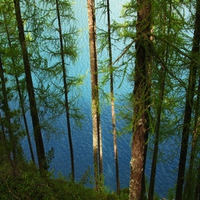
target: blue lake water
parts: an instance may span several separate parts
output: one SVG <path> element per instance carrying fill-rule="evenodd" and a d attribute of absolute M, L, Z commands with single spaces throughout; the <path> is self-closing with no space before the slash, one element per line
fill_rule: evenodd
<path fill-rule="evenodd" d="M 72 129 L 72 136 L 74 148 L 75 164 L 75 177 L 78 182 L 89 167 L 90 167 L 92 174 L 93 166 L 92 137 L 91 104 L 90 85 L 90 75 L 89 71 L 90 67 L 89 62 L 88 32 L 87 31 L 88 26 L 87 21 L 87 9 L 86 0 L 79 0 L 74 6 L 77 19 L 77 27 L 81 29 L 78 44 L 80 49 L 79 54 L 79 58 L 77 62 L 71 66 L 70 74 L 75 75 L 85 74 L 84 84 L 80 87 L 79 91 L 81 95 L 77 105 L 81 110 L 85 117 L 82 123 L 82 129 L 78 128 L 76 124 L 72 121 L 73 126 Z M 174 186 L 176 177 L 178 163 L 177 158 L 179 154 L 179 149 L 176 141 L 170 139 L 162 143 L 159 150 L 162 151 L 162 157 L 157 167 L 156 184 L 156 191 L 160 197 L 166 197 L 168 189 Z M 50 150 L 52 146 L 54 149 L 54 157 L 51 164 L 51 169 L 53 169 L 56 177 L 60 171 L 63 175 L 68 176 L 70 172 L 70 161 L 69 148 L 66 127 L 65 117 L 63 116 L 56 120 L 54 126 L 57 127 L 62 128 L 66 134 L 52 135 L 51 136 L 49 141 L 44 132 L 43 136 L 45 143 L 45 147 L 46 151 Z M 101 116 L 101 120 L 103 139 L 103 156 L 105 184 L 110 190 L 116 190 L 115 177 L 114 155 L 113 150 L 113 136 L 111 133 L 111 120 L 110 107 L 108 103 L 102 101 Z M 128 133 L 118 137 L 119 164 L 120 174 L 120 180 L 121 188 L 129 187 L 130 164 L 131 151 L 130 147 L 131 141 L 131 134 Z M 129 93 L 134 89 L 126 80 L 119 89 L 118 87 L 121 79 L 116 79 L 116 106 L 120 104 L 119 100 L 123 94 Z M 121 9 L 121 6 L 125 1 L 118 2 L 111 0 L 111 11 L 113 18 L 121 20 L 119 17 Z M 151 162 L 150 164 L 151 156 L 149 152 L 146 170 L 147 177 L 149 178 Z M 104 26 L 105 20 L 98 15 L 97 26 Z M 118 130 L 122 130 L 124 123 L 121 121 L 117 121 Z M 27 149 L 27 157 L 30 157 L 28 149 L 27 141 L 24 140 L 24 148 Z M 119 55 L 116 50 L 114 53 L 115 60 Z M 108 88 L 104 89 L 108 91 Z"/>

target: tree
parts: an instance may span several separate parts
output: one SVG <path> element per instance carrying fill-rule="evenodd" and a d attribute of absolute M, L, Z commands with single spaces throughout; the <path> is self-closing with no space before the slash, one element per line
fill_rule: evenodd
<path fill-rule="evenodd" d="M 129 192 L 129 200 L 139 200 L 143 197 L 142 190 L 142 185 L 144 172 L 145 156 L 145 149 L 147 133 L 148 129 L 148 114 L 150 94 L 150 89 L 149 85 L 150 75 L 149 73 L 151 61 L 150 49 L 151 43 L 150 35 L 151 31 L 151 1 L 147 0 L 143 0 L 141 1 L 137 1 L 137 5 L 138 9 L 137 14 L 136 37 L 136 42 L 135 46 L 136 50 L 135 73 L 134 77 L 135 77 L 134 83 L 133 100 L 134 111 L 133 120 L 133 134 L 131 152 L 131 159 L 130 163 L 131 167 L 130 181 Z"/>
<path fill-rule="evenodd" d="M 114 87 L 114 80 L 112 64 L 113 62 L 112 55 L 112 51 L 111 34 L 111 28 L 110 11 L 110 4 L 109 0 L 107 0 L 107 18 L 108 24 L 107 28 L 108 36 L 108 44 L 109 62 L 110 80 L 110 90 L 111 106 L 111 110 L 113 134 L 114 152 L 115 165 L 116 175 L 117 190 L 118 196 L 120 193 L 120 188 L 119 171 L 118 157 L 117 140 L 117 135 L 116 124 L 115 107 Z"/>
<path fill-rule="evenodd" d="M 34 132 L 34 136 L 36 145 L 39 167 L 41 175 L 45 175 L 44 174 L 47 169 L 47 166 L 45 152 L 44 147 L 41 130 L 38 114 L 35 96 L 33 83 L 31 73 L 31 68 L 29 60 L 29 54 L 28 56 L 27 46 L 25 38 L 23 23 L 21 15 L 20 2 L 19 0 L 14 0 L 15 11 L 17 24 L 18 28 L 19 38 L 19 42 L 20 42 L 23 59 L 24 64 L 24 68 L 26 83 L 29 100 L 31 115 Z"/>
<path fill-rule="evenodd" d="M 12 127 L 11 120 L 12 116 L 11 111 L 9 107 L 9 103 L 7 92 L 6 84 L 6 80 L 4 75 L 4 71 L 2 62 L 1 55 L 0 56 L 0 77 L 2 88 L 2 97 L 3 95 L 2 104 L 2 110 L 3 110 L 5 115 L 4 120 L 5 120 L 3 124 L 5 125 L 1 128 L 3 129 L 4 140 L 6 147 L 7 151 L 13 156 L 10 157 L 11 164 L 13 168 L 13 173 L 15 177 L 18 163 L 18 159 L 19 155 L 17 155 L 17 140 L 14 134 Z M 9 140 L 7 140 L 6 132 L 8 132 L 8 136 Z M 11 157 L 12 157 L 14 158 L 12 160 Z M 7 142 L 7 146 L 6 144 Z"/>
<path fill-rule="evenodd" d="M 168 60 L 170 55 L 169 48 L 169 44 L 165 44 L 165 42 L 162 42 L 161 48 L 162 49 L 158 48 L 161 55 L 160 54 L 161 64 L 159 60 L 155 63 L 159 69 L 159 65 L 160 63 L 161 67 L 162 68 L 154 73 L 158 73 L 159 78 L 158 82 L 159 86 L 158 91 L 158 102 L 156 106 L 156 114 L 155 119 L 156 117 L 155 127 L 154 132 L 155 130 L 155 136 L 153 153 L 151 169 L 149 186 L 148 197 L 149 200 L 153 200 L 154 196 L 155 179 L 156 173 L 157 164 L 158 156 L 159 143 L 160 133 L 161 118 L 163 107 L 163 102 L 165 95 L 165 88 L 166 82 L 167 70 L 166 66 L 170 64 Z M 159 12 L 158 16 L 159 18 L 161 17 L 162 22 L 157 26 L 160 31 L 159 35 L 160 34 L 166 35 L 166 37 L 170 38 L 171 22 L 172 3 L 170 0 L 169 10 L 167 5 L 166 4 L 162 5 L 163 12 Z"/>
<path fill-rule="evenodd" d="M 61 21 L 60 16 L 59 2 L 60 1 L 56 0 L 56 7 L 58 23 L 59 36 L 60 40 L 60 54 L 62 62 L 63 80 L 64 87 L 65 101 L 65 106 L 66 114 L 67 126 L 68 134 L 70 149 L 71 162 L 72 174 L 72 180 L 74 181 L 75 176 L 74 161 L 73 145 L 72 138 L 71 128 L 70 117 L 69 108 L 68 91 L 68 84 L 66 78 L 67 77 L 65 65 L 65 59 L 63 42 L 62 29 Z"/>
<path fill-rule="evenodd" d="M 100 39 L 100 44 L 99 51 L 104 52 L 102 51 L 106 48 L 108 52 L 108 58 L 106 61 L 102 61 L 103 65 L 105 64 L 107 69 L 104 69 L 104 66 L 103 67 L 103 72 L 104 70 L 105 76 L 105 80 L 103 80 L 103 84 L 105 84 L 105 82 L 109 81 L 110 93 L 110 94 L 111 114 L 113 139 L 114 155 L 115 165 L 115 172 L 117 189 L 117 193 L 119 196 L 120 192 L 120 185 L 119 168 L 118 157 L 117 138 L 117 130 L 116 123 L 115 104 L 114 84 L 114 75 L 115 69 L 113 66 L 113 58 L 112 41 L 111 22 L 111 21 L 110 0 L 106 0 L 99 3 L 99 7 L 97 7 L 104 10 L 102 12 L 106 14 L 107 19 L 107 30 L 102 29 L 100 33 L 98 34 Z M 107 73 L 109 74 L 105 73 L 106 72 L 109 72 Z"/>
<path fill-rule="evenodd" d="M 10 70 L 14 77 L 15 77 L 16 85 L 17 92 L 18 92 L 21 109 L 24 122 L 26 134 L 27 136 L 29 147 L 31 155 L 32 160 L 35 164 L 35 160 L 32 146 L 30 136 L 27 119 L 26 117 L 26 113 L 24 105 L 24 102 L 21 90 L 20 83 L 18 76 L 22 75 L 21 74 L 19 69 L 17 71 L 17 68 L 16 60 L 12 54 L 11 57 L 11 64 L 12 66 Z M 7 36 L 8 44 L 8 48 L 12 49 L 12 53 L 13 52 L 14 50 L 12 43 L 11 36 L 9 29 L 8 21 L 6 12 L 5 11 L 5 6 L 4 8 L 3 15 L 4 19 L 5 31 Z M 12 25 L 15 27 L 16 24 Z M 10 7 L 6 8 L 9 9 L 10 9 Z M 12 26 L 11 24 L 10 26 Z M 19 68 L 19 65 L 18 67 Z"/>
<path fill-rule="evenodd" d="M 92 107 L 92 120 L 93 140 L 93 144 L 94 164 L 95 188 L 96 190 L 100 189 L 99 183 L 99 179 L 101 181 L 102 176 L 103 172 L 102 155 L 102 140 L 101 136 L 100 117 L 99 102 L 98 81 L 98 70 L 97 57 L 96 30 L 95 9 L 95 1 L 93 0 L 89 0 L 87 1 L 88 13 L 89 33 L 89 38 L 90 58 L 91 82 Z"/>
<path fill-rule="evenodd" d="M 185 177 L 185 169 L 188 145 L 188 142 L 190 130 L 191 120 L 193 109 L 195 85 L 196 85 L 196 77 L 198 66 L 196 62 L 200 47 L 199 48 L 200 38 L 200 2 L 197 0 L 196 3 L 196 12 L 195 23 L 193 40 L 192 49 L 192 58 L 191 63 L 189 69 L 188 85 L 186 93 L 186 98 L 184 114 L 184 118 L 182 134 L 181 147 L 179 162 L 178 176 L 177 180 L 176 195 L 176 200 L 182 200 L 183 196 L 183 186 Z"/>
<path fill-rule="evenodd" d="M 197 183 L 195 188 L 195 192 L 194 199 L 198 199 L 197 200 L 200 198 L 200 168 L 198 164 L 198 166 L 197 170 L 198 168 L 197 173 Z"/>
<path fill-rule="evenodd" d="M 199 157 L 196 156 L 198 151 L 197 147 L 199 143 L 199 134 L 198 136 L 200 126 L 199 111 L 199 107 L 200 99 L 199 95 L 197 95 L 197 98 L 195 106 L 195 128 L 193 132 L 192 141 L 191 153 L 190 158 L 189 167 L 188 171 L 189 175 L 189 180 L 192 180 L 192 181 L 191 182 L 186 179 L 185 189 L 184 192 L 184 196 L 188 197 L 193 195 L 194 197 L 194 199 L 196 199 L 200 198 L 200 169 L 199 164 L 200 162 Z M 191 185 L 192 182 L 194 180 L 193 177 L 195 177 L 196 183 L 194 194 L 192 192 L 193 184 Z M 199 94 L 200 94 L 200 78 L 199 76 L 198 83 L 198 87 L 197 94 Z M 195 162 L 197 158 L 196 168 L 196 172 L 195 169 Z M 192 179 L 190 177 L 191 175 L 192 177 Z M 186 187 L 188 186 L 189 188 Z M 197 176 L 196 174 L 197 172 Z"/>

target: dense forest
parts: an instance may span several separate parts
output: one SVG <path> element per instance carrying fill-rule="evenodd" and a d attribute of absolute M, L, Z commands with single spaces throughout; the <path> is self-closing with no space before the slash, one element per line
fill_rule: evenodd
<path fill-rule="evenodd" d="M 124 1 L 120 12 L 113 19 L 113 3 L 117 7 L 117 2 L 109 0 L 85 0 L 85 8 L 87 12 L 87 18 L 81 19 L 87 23 L 88 49 L 89 76 L 90 91 L 86 91 L 90 99 L 90 113 L 82 113 L 78 103 L 81 99 L 83 85 L 88 83 L 85 73 L 79 73 L 73 67 L 79 58 L 81 49 L 86 44 L 80 44 L 83 30 L 79 29 L 78 24 L 83 22 L 77 21 L 76 16 L 83 8 L 79 8 L 80 1 L 62 0 L 0 0 L 0 85 L 1 89 L 0 98 L 0 199 L 109 199 L 150 200 L 164 198 L 155 192 L 157 167 L 161 159 L 169 159 L 162 156 L 161 144 L 170 140 L 174 141 L 179 159 L 175 168 L 176 184 L 168 193 L 167 199 L 186 200 L 200 200 L 200 147 L 199 143 L 200 107 L 200 0 L 156 0 L 130 0 Z M 81 126 L 91 114 L 92 133 L 92 140 L 88 145 L 92 144 L 93 158 L 93 169 L 84 173 L 80 182 L 76 180 L 75 154 L 73 128 L 79 126 L 80 135 L 82 131 Z M 54 156 L 54 149 L 45 149 L 44 135 L 51 139 L 64 133 L 69 140 L 65 145 L 69 148 L 70 174 L 68 179 L 62 177 L 56 178 L 50 170 L 51 162 Z M 114 192 L 108 192 L 104 184 L 104 142 L 103 138 L 105 134 L 103 127 L 102 106 L 105 102 L 110 114 L 109 120 L 112 134 L 112 143 L 114 168 L 116 188 Z M 127 133 L 131 135 L 130 145 L 131 151 L 129 173 L 130 180 L 128 188 L 121 188 L 120 183 L 120 162 L 118 144 L 118 139 Z M 27 158 L 21 141 L 27 141 L 30 159 Z M 147 160 L 150 160 L 151 166 L 150 174 L 148 179 L 145 172 Z M 59 123 L 55 123 L 62 116 L 64 120 L 64 131 Z M 130 90 L 122 94 L 115 92 L 121 87 Z M 92 188 L 86 188 L 88 180 L 93 184 Z M 119 120 L 123 121 L 123 127 L 118 128 Z M 75 138 L 82 144 L 81 139 Z"/>

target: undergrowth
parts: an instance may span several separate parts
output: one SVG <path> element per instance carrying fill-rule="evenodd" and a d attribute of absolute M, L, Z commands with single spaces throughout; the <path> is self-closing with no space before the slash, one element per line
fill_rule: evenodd
<path fill-rule="evenodd" d="M 15 199 L 24 200 L 128 200 L 128 194 L 123 191 L 119 197 L 116 193 L 109 193 L 108 191 L 104 190 L 100 192 L 95 191 L 94 189 L 85 187 L 82 183 L 77 183 L 70 181 L 65 180 L 62 178 L 54 179 L 50 172 L 45 178 L 41 178 L 40 174 L 33 164 L 25 163 L 18 167 L 17 172 L 15 176 L 12 174 L 12 170 L 6 164 L 0 166 L 0 188 L 1 200 L 17 200 Z"/>

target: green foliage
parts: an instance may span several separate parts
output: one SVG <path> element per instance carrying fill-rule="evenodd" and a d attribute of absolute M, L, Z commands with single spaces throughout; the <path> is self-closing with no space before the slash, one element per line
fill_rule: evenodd
<path fill-rule="evenodd" d="M 33 199 L 38 200 L 100 200 L 98 199 L 105 200 L 119 200 L 119 199 L 123 200 L 128 199 L 123 191 L 119 198 L 115 193 L 108 193 L 104 191 L 97 192 L 93 189 L 84 187 L 83 184 L 65 180 L 60 178 L 56 179 L 51 178 L 51 174 L 48 174 L 46 178 L 41 178 L 41 177 L 36 167 L 32 164 L 26 164 L 21 164 L 16 177 L 13 177 L 9 165 L 3 164 L 5 165 L 0 165 L 0 189 L 1 199 L 6 200 L 12 200 L 16 199 L 31 200 Z"/>
<path fill-rule="evenodd" d="M 91 171 L 89 166 L 88 168 L 82 176 L 81 181 L 80 179 L 80 184 L 84 185 L 88 183 L 94 184 L 93 183 L 93 176 L 91 175 Z"/>
<path fill-rule="evenodd" d="M 171 188 L 171 190 L 170 188 L 167 195 L 167 199 L 171 200 L 175 199 L 175 188 Z"/>
<path fill-rule="evenodd" d="M 51 148 L 46 154 L 46 158 L 48 167 L 50 167 L 51 162 L 54 157 L 54 149 L 52 146 Z"/>

